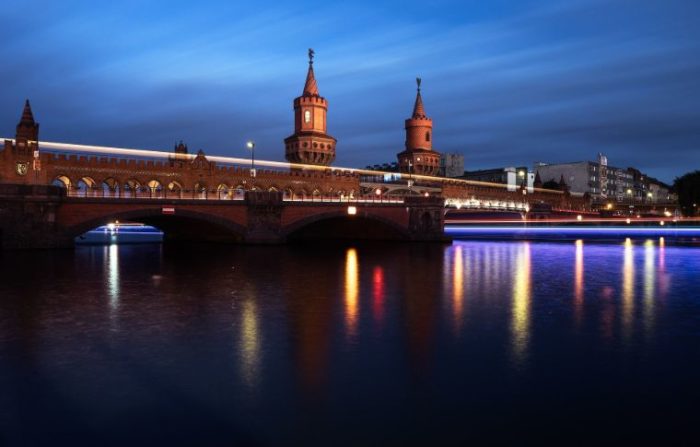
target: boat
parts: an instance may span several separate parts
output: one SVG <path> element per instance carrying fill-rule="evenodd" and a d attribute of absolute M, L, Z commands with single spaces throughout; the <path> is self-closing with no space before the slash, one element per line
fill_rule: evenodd
<path fill-rule="evenodd" d="M 125 244 L 160 243 L 163 241 L 163 232 L 154 227 L 141 223 L 122 223 L 116 222 L 101 226 L 82 234 L 75 239 L 75 243 L 81 245 Z"/>

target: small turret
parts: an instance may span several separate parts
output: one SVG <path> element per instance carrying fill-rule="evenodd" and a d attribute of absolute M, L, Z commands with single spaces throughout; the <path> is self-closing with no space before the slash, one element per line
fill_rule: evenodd
<path fill-rule="evenodd" d="M 177 154 L 188 154 L 188 149 L 187 145 L 184 144 L 182 140 L 180 140 L 180 142 L 176 144 L 174 148 L 174 152 Z"/>
<path fill-rule="evenodd" d="M 21 140 L 24 142 L 32 141 L 34 142 L 38 141 L 39 124 L 35 122 L 29 100 L 27 99 L 25 103 L 22 115 L 16 129 L 16 138 L 19 142 Z"/>

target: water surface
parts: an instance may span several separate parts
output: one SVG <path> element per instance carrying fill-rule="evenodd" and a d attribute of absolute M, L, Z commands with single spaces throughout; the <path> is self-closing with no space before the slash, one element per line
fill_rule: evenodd
<path fill-rule="evenodd" d="M 700 248 L 666 246 L 660 239 L 619 244 L 457 241 L 451 245 L 389 244 L 258 247 L 228 246 L 85 246 L 74 250 L 0 254 L 0 445 L 39 445 L 70 442 L 74 445 L 246 445 L 299 444 L 308 445 L 463 444 L 642 445 L 690 445 L 697 434 L 698 378 L 700 374 Z"/>

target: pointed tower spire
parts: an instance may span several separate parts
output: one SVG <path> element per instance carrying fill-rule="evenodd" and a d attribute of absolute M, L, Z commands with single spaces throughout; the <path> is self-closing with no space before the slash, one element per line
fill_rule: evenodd
<path fill-rule="evenodd" d="M 34 119 L 29 100 L 27 99 L 25 103 L 21 118 L 16 129 L 16 139 L 21 139 L 33 141 L 38 140 L 38 132 L 39 126 Z"/>
<path fill-rule="evenodd" d="M 542 181 L 538 171 L 537 170 L 535 177 L 533 185 L 536 188 L 541 188 L 542 186 Z"/>
<path fill-rule="evenodd" d="M 416 78 L 417 88 L 417 93 L 412 117 L 422 119 L 426 118 L 425 112 L 421 95 L 420 90 L 421 80 L 420 76 Z"/>
<path fill-rule="evenodd" d="M 308 52 L 309 60 L 309 66 L 308 70 L 305 84 L 303 92 L 303 96 L 319 96 L 319 93 L 317 83 L 315 79 L 313 68 L 313 58 L 315 53 L 313 49 L 309 48 Z"/>
<path fill-rule="evenodd" d="M 20 122 L 20 124 L 24 124 L 31 125 L 35 124 L 35 123 L 30 103 L 28 99 L 26 99 L 22 115 Z"/>

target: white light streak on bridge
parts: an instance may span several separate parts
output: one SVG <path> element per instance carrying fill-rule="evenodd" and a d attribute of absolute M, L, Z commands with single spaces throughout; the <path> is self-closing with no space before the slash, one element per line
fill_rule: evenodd
<path fill-rule="evenodd" d="M 314 170 L 322 172 L 343 173 L 372 176 L 392 176 L 397 179 L 406 180 L 410 179 L 442 183 L 448 183 L 506 189 L 508 185 L 504 184 L 461 179 L 392 172 L 343 167 L 324 166 L 263 160 L 255 160 L 255 165 L 273 168 Z M 156 150 L 112 147 L 106 146 L 86 145 L 44 141 L 37 141 L 39 149 L 43 148 L 58 151 L 73 152 L 116 157 L 136 157 L 168 159 L 173 158 L 182 158 L 189 160 L 196 158 L 196 154 L 177 154 L 173 152 Z M 211 155 L 204 154 L 207 159 L 219 163 L 237 165 L 250 165 L 252 160 L 245 158 Z M 560 191 L 537 188 L 527 188 L 535 191 L 553 194 L 564 194 Z M 12 138 L 1 139 L 14 142 Z"/>

